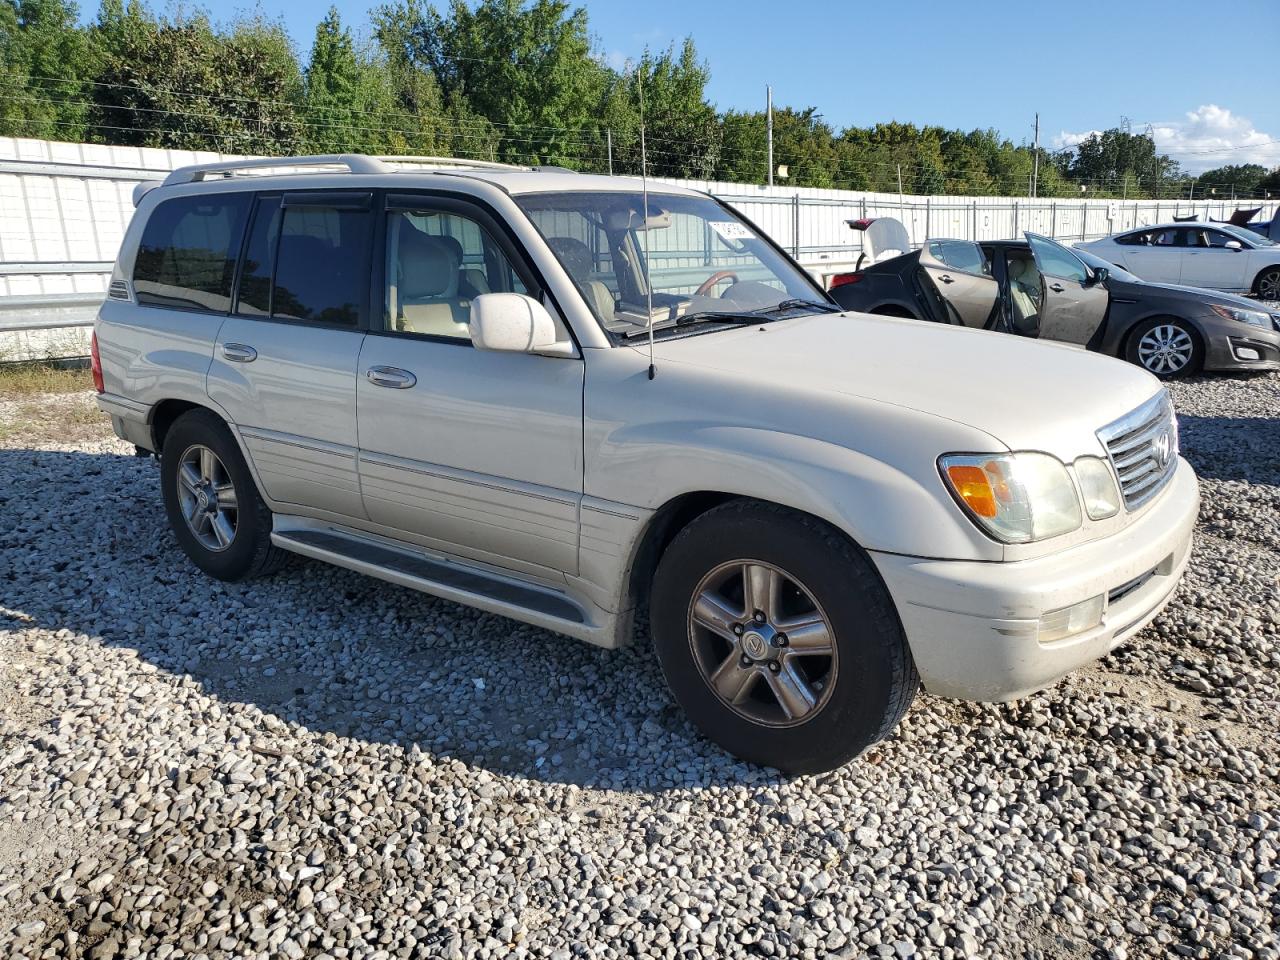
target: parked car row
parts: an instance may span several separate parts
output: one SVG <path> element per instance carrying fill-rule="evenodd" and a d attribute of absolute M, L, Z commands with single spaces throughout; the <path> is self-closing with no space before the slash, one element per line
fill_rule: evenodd
<path fill-rule="evenodd" d="M 891 733 L 921 684 L 936 695 L 1003 701 L 1037 690 L 1131 638 L 1165 606 L 1186 567 L 1200 497 L 1194 472 L 1178 455 L 1176 417 L 1164 389 L 1142 370 L 1106 358 L 967 329 L 846 313 L 765 234 L 715 198 L 665 184 L 491 165 L 393 168 L 375 158 L 352 155 L 212 163 L 173 172 L 162 186 L 143 184 L 95 328 L 92 365 L 100 404 L 121 438 L 160 457 L 160 493 L 177 542 L 199 569 L 226 581 L 268 572 L 287 550 L 610 648 L 629 643 L 644 622 L 675 699 L 705 734 L 742 758 L 795 772 L 825 771 Z M 996 314 L 1026 329 L 1092 340 L 1098 305 L 1121 299 L 1106 271 L 1035 237 L 1026 250 L 942 243 L 910 258 L 926 274 L 932 317 L 980 327 Z M 904 291 L 901 301 L 924 315 L 925 301 Z"/>
<path fill-rule="evenodd" d="M 1203 268 L 1197 255 L 1218 249 L 1229 264 L 1244 265 L 1230 279 L 1238 284 L 1248 271 L 1258 269 L 1254 287 L 1280 281 L 1280 247 L 1260 237 L 1241 240 L 1242 228 L 1183 224 L 1170 227 L 1153 227 L 1073 248 L 1029 232 L 1023 240 L 975 242 L 944 239 L 928 240 L 919 250 L 882 260 L 832 279 L 830 295 L 847 309 L 1000 331 L 1031 338 L 1068 343 L 1138 363 L 1160 378 L 1173 378 L 1200 371 L 1280 370 L 1280 310 L 1228 293 L 1169 282 L 1150 282 L 1162 269 L 1169 277 Z M 1128 238 L 1167 237 L 1188 242 L 1192 234 L 1212 237 L 1221 247 L 1169 247 L 1169 253 Z M 1145 271 L 1145 279 L 1124 268 L 1122 263 Z M 1185 255 L 1191 265 L 1184 268 L 1175 260 Z"/>

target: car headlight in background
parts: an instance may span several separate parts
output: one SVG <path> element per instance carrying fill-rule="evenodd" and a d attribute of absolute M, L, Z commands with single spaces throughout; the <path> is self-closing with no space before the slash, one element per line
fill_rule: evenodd
<path fill-rule="evenodd" d="M 939 458 L 941 473 L 954 496 L 977 525 L 996 539 L 1008 543 L 1026 543 L 1045 539 L 1074 531 L 1082 525 L 1081 508 L 1075 485 L 1062 462 L 1047 454 L 1031 452 L 1004 454 L 951 454 Z"/>
<path fill-rule="evenodd" d="M 1074 467 L 1076 476 L 1084 502 L 1086 514 L 1093 520 L 1105 519 L 1118 514 L 1120 507 L 1120 494 L 1110 467 L 1105 460 L 1095 457 L 1082 457 L 1075 460 Z"/>
<path fill-rule="evenodd" d="M 1273 326 L 1271 315 L 1265 312 L 1238 307 L 1214 304 L 1210 304 L 1210 309 L 1223 318 L 1265 328 L 1269 328 Z"/>

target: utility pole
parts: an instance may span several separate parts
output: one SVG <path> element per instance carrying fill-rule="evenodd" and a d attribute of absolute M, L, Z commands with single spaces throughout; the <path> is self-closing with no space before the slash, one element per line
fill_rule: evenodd
<path fill-rule="evenodd" d="M 1036 198 L 1038 194 L 1039 140 L 1039 117 L 1038 112 L 1035 114 L 1034 131 L 1033 166 L 1031 192 L 1031 197 Z"/>
<path fill-rule="evenodd" d="M 607 147 L 608 169 L 608 173 L 611 177 L 613 173 L 612 142 L 611 129 L 606 129 Z"/>
<path fill-rule="evenodd" d="M 767 128 L 767 155 L 768 171 L 767 182 L 771 188 L 774 184 L 773 126 L 772 95 L 771 86 L 766 86 L 767 102 L 766 118 Z"/>

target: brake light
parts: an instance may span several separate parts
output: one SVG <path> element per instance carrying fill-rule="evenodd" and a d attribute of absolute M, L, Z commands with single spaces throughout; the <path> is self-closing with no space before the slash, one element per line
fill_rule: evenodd
<path fill-rule="evenodd" d="M 859 282 L 863 279 L 863 274 L 857 272 L 851 273 L 837 274 L 832 277 L 829 287 L 830 290 L 842 286 Z"/>
<path fill-rule="evenodd" d="M 91 338 L 91 369 L 95 390 L 100 394 L 105 392 L 105 388 L 96 332 L 94 332 Z"/>

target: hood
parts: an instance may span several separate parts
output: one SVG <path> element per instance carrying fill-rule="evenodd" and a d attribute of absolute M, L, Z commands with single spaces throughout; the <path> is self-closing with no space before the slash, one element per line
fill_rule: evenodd
<path fill-rule="evenodd" d="M 1112 293 L 1123 292 L 1140 298 L 1143 294 L 1158 290 L 1162 296 L 1170 298 L 1188 300 L 1206 304 L 1214 303 L 1270 313 L 1276 312 L 1260 301 L 1250 299 L 1218 290 L 1188 286 L 1144 281 L 1137 283 L 1129 281 L 1112 281 L 1108 278 L 1107 287 Z"/>
<path fill-rule="evenodd" d="M 892 404 L 976 428 L 1011 449 L 1048 451 L 1066 460 L 1101 450 L 1094 431 L 1135 409 L 1163 389 L 1158 380 L 1138 367 L 1078 348 L 1026 340 L 1012 335 L 867 314 L 846 313 L 814 315 L 658 343 L 656 352 L 665 361 L 693 364 L 750 380 L 760 377 L 790 390 L 841 394 L 875 402 Z"/>

